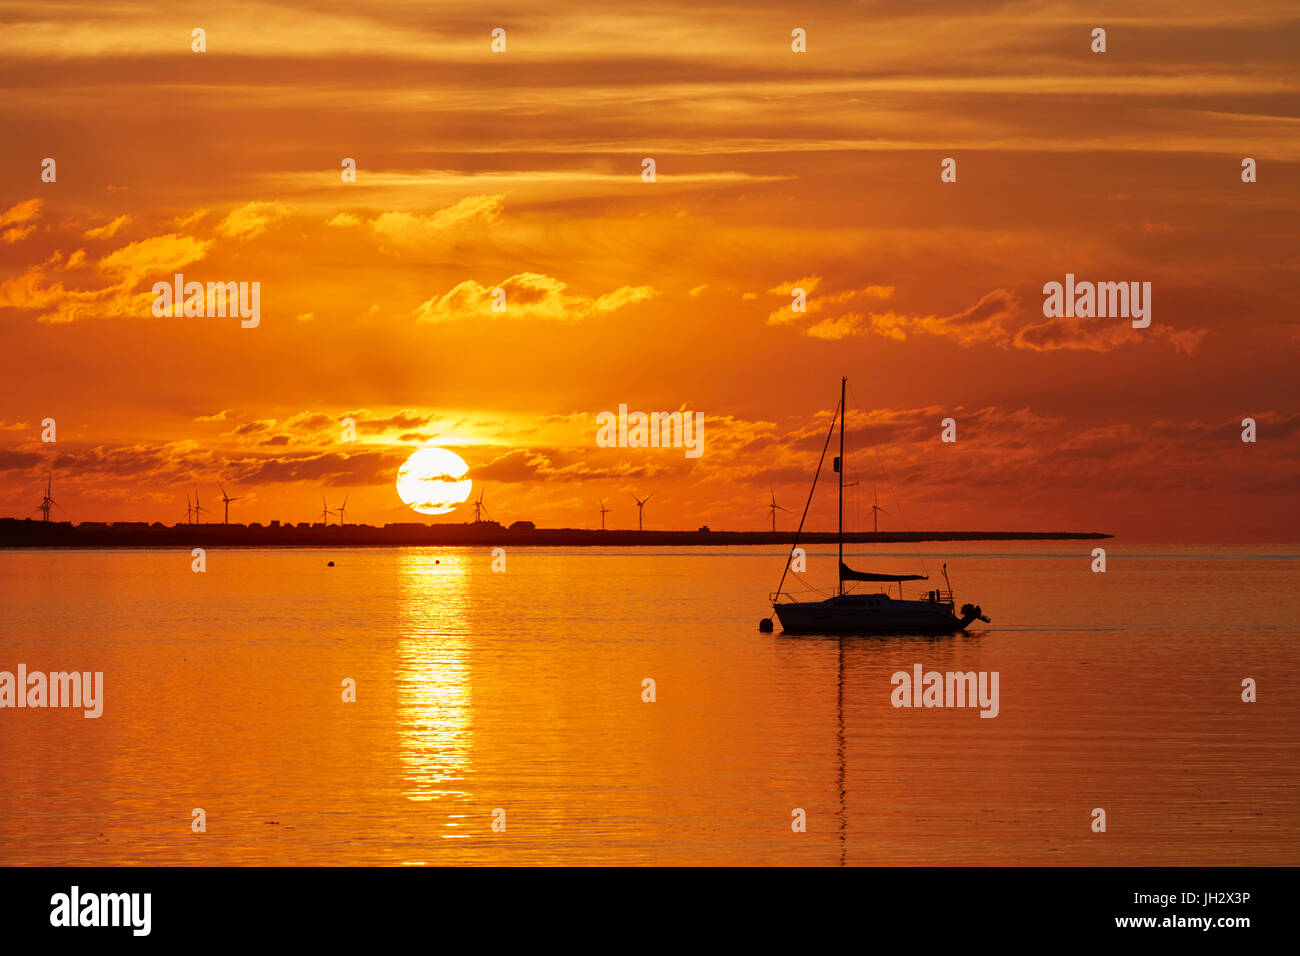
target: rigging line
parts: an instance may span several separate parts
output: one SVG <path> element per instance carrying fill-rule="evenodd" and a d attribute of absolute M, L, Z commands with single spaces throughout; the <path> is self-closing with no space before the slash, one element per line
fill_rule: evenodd
<path fill-rule="evenodd" d="M 797 572 L 791 572 L 792 576 L 808 591 L 814 593 L 823 595 L 828 597 L 833 595 L 833 590 L 826 588 L 817 586 L 809 582 L 804 576 Z"/>
<path fill-rule="evenodd" d="M 907 520 L 894 484 L 888 473 L 883 461 L 876 448 L 876 443 L 866 422 L 865 417 L 861 427 L 866 436 L 868 447 L 877 463 L 878 469 L 888 488 L 893 507 L 897 510 L 899 519 L 904 526 L 904 531 L 910 534 L 911 530 L 910 525 Z M 929 573 L 924 556 L 918 553 L 919 543 L 912 541 L 911 546 L 920 563 L 923 571 L 928 577 Z M 857 407 L 866 407 L 859 404 Z M 857 399 L 855 394 L 855 404 Z"/>
<path fill-rule="evenodd" d="M 835 430 L 836 420 L 841 411 L 840 407 L 842 403 L 837 403 L 836 412 L 832 417 L 831 425 L 819 461 L 817 470 L 800 521 L 793 544 L 787 555 L 787 559 L 776 594 L 779 597 L 790 567 L 794 549 L 798 546 L 798 542 L 809 510 L 826 453 Z"/>

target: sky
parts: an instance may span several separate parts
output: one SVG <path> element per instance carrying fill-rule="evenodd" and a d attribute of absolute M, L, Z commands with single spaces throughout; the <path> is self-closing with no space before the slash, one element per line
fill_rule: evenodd
<path fill-rule="evenodd" d="M 603 498 L 609 527 L 636 527 L 634 495 L 647 495 L 646 528 L 765 529 L 774 495 L 781 529 L 794 527 L 846 375 L 853 528 L 878 493 L 882 530 L 1080 530 L 1167 541 L 1300 541 L 1296 295 L 1300 294 L 1300 10 L 1293 2 L 977 3 L 453 3 L 0 4 L 0 517 L 35 517 L 47 474 L 63 520 L 184 521 L 188 493 L 213 508 L 221 482 L 233 496 L 232 521 L 309 521 L 347 496 L 349 522 L 469 521 L 468 505 L 431 520 L 409 509 L 394 488 L 401 463 L 425 445 L 456 450 L 493 519 L 598 528 Z M 1151 282 L 1151 322 L 1043 315 L 1043 286 L 1069 274 L 1081 281 Z M 245 329 L 238 318 L 154 314 L 152 285 L 179 272 L 191 281 L 260 283 L 259 324 Z M 703 413 L 704 451 L 598 446 L 597 415 L 619 409 Z M 808 526 L 833 528 L 834 504 L 819 496 Z M 1245 157 L 1255 159 L 1257 182 L 1241 181 Z M 1256 421 L 1256 442 L 1241 441 L 1244 418 Z M 956 442 L 941 441 L 943 419 L 955 420 Z M 806 31 L 806 53 L 791 50 L 794 29 Z M 1092 52 L 1096 27 L 1106 29 L 1106 52 Z M 792 310 L 792 289 L 805 290 L 806 312 Z"/>

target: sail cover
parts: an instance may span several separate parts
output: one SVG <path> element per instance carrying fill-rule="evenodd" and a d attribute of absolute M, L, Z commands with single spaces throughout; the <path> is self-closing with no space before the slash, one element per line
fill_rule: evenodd
<path fill-rule="evenodd" d="M 840 580 L 883 582 L 922 580 L 928 580 L 928 576 L 922 575 L 898 574 L 883 574 L 857 571 L 850 568 L 841 561 L 840 566 Z"/>

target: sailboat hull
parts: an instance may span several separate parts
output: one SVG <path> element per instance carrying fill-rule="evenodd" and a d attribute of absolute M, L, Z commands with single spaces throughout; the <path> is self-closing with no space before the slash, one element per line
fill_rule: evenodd
<path fill-rule="evenodd" d="M 893 600 L 884 594 L 837 596 L 824 601 L 784 603 L 774 605 L 775 612 L 785 632 L 804 634 L 853 634 L 876 635 L 911 634 L 934 635 L 950 634 L 963 631 L 977 615 L 956 617 L 950 604 L 926 601 Z"/>

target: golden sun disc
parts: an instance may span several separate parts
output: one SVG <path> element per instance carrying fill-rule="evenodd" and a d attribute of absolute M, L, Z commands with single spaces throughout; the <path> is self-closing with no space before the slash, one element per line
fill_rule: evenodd
<path fill-rule="evenodd" d="M 468 498 L 472 489 L 472 481 L 464 477 L 468 470 L 468 465 L 458 454 L 444 448 L 430 447 L 416 450 L 399 469 L 396 480 L 396 487 L 399 497 L 414 510 L 423 514 L 433 515 L 449 513 Z"/>

